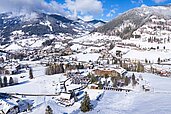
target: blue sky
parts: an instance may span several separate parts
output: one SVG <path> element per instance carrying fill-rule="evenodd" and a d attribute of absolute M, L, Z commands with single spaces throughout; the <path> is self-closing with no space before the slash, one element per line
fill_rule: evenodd
<path fill-rule="evenodd" d="M 101 3 L 102 5 L 102 10 L 104 11 L 99 11 L 96 15 L 96 12 L 95 14 L 91 13 L 86 13 L 82 15 L 81 15 L 79 11 L 78 11 L 77 15 L 79 16 L 80 14 L 82 18 L 86 20 L 86 16 L 88 21 L 88 19 L 101 19 L 107 21 L 108 21 L 114 18 L 119 14 L 124 12 L 128 10 L 136 7 L 140 7 L 143 3 L 144 4 L 148 6 L 159 5 L 165 5 L 171 3 L 171 0 L 87 0 L 90 1 L 97 1 Z M 66 1 L 68 0 L 57 0 L 55 1 L 59 3 L 60 4 L 66 4 Z M 70 0 L 76 2 L 80 0 L 78 0 Z M 51 2 L 51 0 L 46 0 L 47 2 Z M 86 0 L 81 0 L 82 1 L 88 1 Z M 91 3 L 90 6 L 92 5 Z M 100 6 L 99 9 L 100 10 Z"/>
<path fill-rule="evenodd" d="M 69 18 L 73 18 L 74 19 L 78 17 L 84 20 L 100 19 L 106 21 L 112 20 L 114 18 L 120 14 L 130 9 L 137 7 L 139 7 L 144 4 L 145 5 L 149 6 L 160 5 L 165 5 L 171 3 L 171 0 L 1 0 L 0 3 L 0 12 L 10 12 L 8 11 L 17 12 L 25 12 L 29 13 L 33 11 L 39 11 L 47 13 L 54 13 L 62 15 Z"/>

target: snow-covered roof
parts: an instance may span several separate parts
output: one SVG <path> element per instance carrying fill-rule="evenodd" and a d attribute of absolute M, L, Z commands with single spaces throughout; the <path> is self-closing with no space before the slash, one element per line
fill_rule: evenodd
<path fill-rule="evenodd" d="M 96 69 L 104 71 L 115 71 L 120 74 L 122 74 L 126 72 L 127 71 L 123 68 L 121 67 L 117 67 L 113 68 L 115 67 L 111 68 L 113 67 L 110 67 L 106 68 L 96 68 Z"/>
<path fill-rule="evenodd" d="M 71 94 L 63 93 L 61 93 L 60 96 L 60 98 L 64 99 L 68 99 L 69 100 L 71 96 Z"/>
<path fill-rule="evenodd" d="M 12 99 L 8 100 L 10 99 L 6 100 L 8 99 L 0 99 L 0 103 L 3 105 L 0 105 L 0 110 L 4 110 L 2 111 L 6 113 L 7 113 L 7 111 L 13 107 L 18 105 L 15 100 Z M 1 108 L 2 108 L 3 109 L 1 109 Z"/>

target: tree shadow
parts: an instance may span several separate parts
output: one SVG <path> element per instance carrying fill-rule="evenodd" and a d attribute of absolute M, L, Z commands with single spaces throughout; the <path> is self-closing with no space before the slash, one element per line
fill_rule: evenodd
<path fill-rule="evenodd" d="M 31 82 L 29 81 L 22 81 L 24 82 L 20 82 L 16 84 L 13 85 L 20 85 L 25 84 Z"/>

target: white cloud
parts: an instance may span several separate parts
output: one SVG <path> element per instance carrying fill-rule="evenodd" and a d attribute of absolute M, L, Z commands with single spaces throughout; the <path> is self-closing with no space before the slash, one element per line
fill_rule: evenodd
<path fill-rule="evenodd" d="M 89 15 L 87 16 L 80 17 L 85 21 L 89 21 L 93 20 L 93 16 L 91 15 Z"/>
<path fill-rule="evenodd" d="M 143 4 L 143 0 L 131 0 L 131 3 L 134 4 Z"/>
<path fill-rule="evenodd" d="M 168 0 L 152 0 L 156 3 L 159 3 L 167 1 Z"/>
<path fill-rule="evenodd" d="M 56 2 L 57 1 L 52 1 L 48 3 L 44 0 L 3 0 L 1 1 L 0 2 L 0 12 L 26 12 L 39 11 L 52 13 L 56 13 L 64 15 L 68 14 L 67 13 L 64 9 L 63 5 Z"/>
<path fill-rule="evenodd" d="M 31 13 L 33 13 L 33 11 L 38 11 L 48 13 L 53 13 L 60 14 L 64 16 L 69 17 L 73 19 L 73 17 L 78 17 L 80 16 L 86 19 L 90 19 L 99 14 L 99 13 L 103 13 L 103 9 L 102 2 L 99 0 L 65 0 L 65 3 L 61 4 L 59 3 L 55 0 L 50 0 L 50 2 L 46 2 L 46 0 L 1 0 L 0 3 L 0 12 L 18 12 L 14 14 L 23 14 L 23 13 L 34 16 L 36 15 Z M 87 15 L 89 16 L 86 16 Z"/>
<path fill-rule="evenodd" d="M 103 12 L 103 9 L 102 2 L 98 0 L 65 0 L 66 4 L 65 3 L 66 8 L 72 12 L 74 16 L 77 16 L 78 14 L 83 15 L 96 15 Z"/>
<path fill-rule="evenodd" d="M 110 11 L 106 16 L 109 17 L 113 17 L 113 13 L 114 15 L 116 13 L 116 9 L 113 9 L 111 10 Z"/>

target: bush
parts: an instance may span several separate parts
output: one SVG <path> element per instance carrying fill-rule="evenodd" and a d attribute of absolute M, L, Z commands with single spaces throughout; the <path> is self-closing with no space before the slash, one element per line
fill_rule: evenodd
<path fill-rule="evenodd" d="M 10 86 L 14 84 L 14 81 L 12 77 L 10 77 L 9 82 L 9 84 Z"/>
<path fill-rule="evenodd" d="M 103 89 L 103 86 L 101 80 L 98 84 L 98 88 L 101 89 Z"/>
<path fill-rule="evenodd" d="M 3 87 L 2 78 L 0 76 L 0 88 Z"/>
<path fill-rule="evenodd" d="M 130 81 L 128 77 L 126 75 L 125 79 L 125 83 L 124 81 L 125 85 L 125 86 L 129 86 L 128 85 Z"/>
<path fill-rule="evenodd" d="M 29 78 L 32 79 L 33 79 L 33 72 L 31 68 L 29 70 Z"/>
<path fill-rule="evenodd" d="M 137 82 L 135 78 L 135 74 L 133 72 L 132 77 L 132 85 L 135 86 Z"/>
<path fill-rule="evenodd" d="M 5 88 L 8 84 L 7 83 L 7 78 L 8 77 L 4 76 L 3 81 L 4 86 Z"/>
<path fill-rule="evenodd" d="M 81 103 L 81 107 L 80 108 L 82 112 L 87 112 L 91 110 L 92 108 L 90 101 L 89 95 L 88 95 L 86 91 L 85 94 L 83 101 Z"/>
<path fill-rule="evenodd" d="M 53 114 L 53 111 L 49 105 L 48 105 L 46 109 L 45 114 Z"/>

